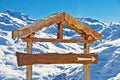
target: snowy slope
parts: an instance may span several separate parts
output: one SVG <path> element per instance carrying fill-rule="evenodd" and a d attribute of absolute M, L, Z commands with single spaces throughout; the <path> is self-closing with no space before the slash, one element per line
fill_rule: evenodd
<path fill-rule="evenodd" d="M 90 77 L 91 75 L 91 80 L 120 80 L 120 43 L 120 34 L 119 36 L 120 30 L 120 23 L 118 22 L 113 22 L 109 25 L 94 19 L 90 18 L 79 18 L 77 19 L 89 26 L 93 29 L 103 34 L 103 38 L 102 42 L 96 42 L 93 44 L 91 44 L 91 52 L 95 52 L 96 53 L 99 55 L 99 63 L 96 65 L 91 65 L 90 72 L 91 72 Z M 24 13 L 9 11 L 9 10 L 3 13 L 0 13 L 0 80 L 25 80 L 25 74 L 26 70 L 25 67 L 18 67 L 17 65 L 15 53 L 17 51 L 22 52 L 26 52 L 26 43 L 23 42 L 19 39 L 14 39 L 16 40 L 11 39 L 11 34 L 12 30 L 14 30 L 18 28 L 36 21 L 36 20 L 27 15 L 23 14 Z M 83 80 L 83 69 L 82 64 L 76 64 L 78 65 L 72 64 L 63 64 L 65 65 L 59 64 L 49 65 L 45 65 L 35 64 L 37 65 L 33 65 L 33 80 Z M 33 53 L 41 53 L 52 52 L 67 53 L 71 52 L 78 53 L 82 53 L 83 51 L 83 45 L 81 44 L 58 43 L 33 43 Z M 58 25 L 54 24 L 49 27 L 50 28 L 45 28 L 42 30 L 38 32 L 37 32 L 35 36 L 38 37 L 55 38 L 56 36 L 56 26 Z M 78 39 L 82 38 L 73 30 L 71 30 L 64 26 L 64 38 Z"/>

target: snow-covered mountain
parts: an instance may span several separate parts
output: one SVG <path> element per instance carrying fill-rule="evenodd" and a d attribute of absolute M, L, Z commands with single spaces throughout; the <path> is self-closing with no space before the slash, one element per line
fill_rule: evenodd
<path fill-rule="evenodd" d="M 91 44 L 91 52 L 93 52 L 97 53 L 99 57 L 99 61 L 98 64 L 91 65 L 90 72 L 91 80 L 120 80 L 120 32 L 120 22 L 113 22 L 110 24 L 109 25 L 94 19 L 90 18 L 78 18 L 78 20 L 79 20 L 92 28 L 100 33 L 102 33 L 103 38 L 102 42 L 96 42 L 93 44 Z M 8 10 L 8 11 L 0 13 L 0 80 L 25 80 L 26 76 L 25 73 L 26 71 L 25 66 L 21 67 L 18 67 L 17 64 L 15 52 L 17 51 L 20 52 L 26 52 L 26 43 L 21 41 L 20 39 L 15 39 L 14 41 L 11 37 L 11 33 L 13 29 L 14 30 L 25 25 L 35 22 L 36 20 L 29 16 L 19 12 L 15 12 Z M 82 64 L 55 64 L 47 65 L 35 64 L 37 65 L 33 65 L 33 80 L 83 80 L 83 69 Z M 83 46 L 82 44 L 78 44 L 72 43 L 74 44 L 64 43 L 33 43 L 33 53 L 40 53 L 53 52 L 64 53 L 75 52 L 82 53 L 83 51 Z M 49 27 L 50 28 L 45 28 L 42 30 L 36 33 L 35 37 L 52 37 L 50 38 L 56 37 L 56 24 L 54 24 Z M 73 30 L 71 30 L 64 26 L 64 38 L 80 39 L 79 38 L 81 37 Z"/>

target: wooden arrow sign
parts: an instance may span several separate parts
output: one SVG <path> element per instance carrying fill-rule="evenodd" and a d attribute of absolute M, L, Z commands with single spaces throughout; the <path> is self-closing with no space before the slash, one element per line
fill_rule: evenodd
<path fill-rule="evenodd" d="M 52 53 L 40 54 L 32 54 L 20 53 L 18 52 L 16 53 L 17 57 L 18 66 L 30 65 L 35 64 L 67 64 L 74 63 L 79 64 L 77 63 L 86 64 L 97 64 L 98 60 L 98 55 L 93 53 L 89 54 L 75 54 L 71 53 L 65 54 Z"/>

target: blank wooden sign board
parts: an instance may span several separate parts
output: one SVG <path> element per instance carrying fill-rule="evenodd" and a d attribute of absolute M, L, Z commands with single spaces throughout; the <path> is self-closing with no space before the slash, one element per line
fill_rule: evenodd
<path fill-rule="evenodd" d="M 37 64 L 67 64 L 74 63 L 79 64 L 77 63 L 86 64 L 96 64 L 98 62 L 98 58 L 97 54 L 92 53 L 90 54 L 85 54 L 87 55 L 83 54 L 75 54 L 71 53 L 65 54 L 52 53 L 40 54 L 29 54 L 17 52 L 17 54 L 16 52 L 17 58 L 18 66 L 30 65 Z"/>
<path fill-rule="evenodd" d="M 62 13 L 57 13 L 40 20 L 39 21 L 25 26 L 16 30 L 12 31 L 12 37 L 13 39 L 19 37 L 25 42 L 27 42 L 27 53 L 16 52 L 17 58 L 18 66 L 26 66 L 26 80 L 32 80 L 32 65 L 35 64 L 72 64 L 70 63 L 79 64 L 83 64 L 84 66 L 84 80 L 88 80 L 90 79 L 89 74 L 89 64 L 97 64 L 98 60 L 98 55 L 94 53 L 89 53 L 90 51 L 90 43 L 92 43 L 97 40 L 101 40 L 102 37 L 103 36 L 94 30 L 90 28 L 78 20 L 74 18 L 68 14 L 64 12 L 60 12 Z M 72 53 L 64 54 L 54 53 L 36 54 L 32 54 L 32 42 L 52 42 L 69 43 L 83 43 L 84 45 L 84 53 L 80 54 L 79 53 L 77 54 Z M 48 27 L 56 22 L 58 24 L 57 37 L 56 39 L 37 38 L 34 37 L 35 33 L 36 32 L 46 27 Z M 76 32 L 82 36 L 82 38 L 83 39 L 79 40 L 63 39 L 63 25 L 67 25 L 68 27 L 69 28 L 76 31 Z"/>

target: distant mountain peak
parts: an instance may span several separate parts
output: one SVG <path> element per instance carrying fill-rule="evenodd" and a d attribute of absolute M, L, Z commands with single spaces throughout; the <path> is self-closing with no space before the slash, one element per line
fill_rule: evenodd
<path fill-rule="evenodd" d="M 6 13 L 13 17 L 20 19 L 24 21 L 31 20 L 29 21 L 34 21 L 37 20 L 33 18 L 28 15 L 25 14 L 20 12 L 15 12 L 11 10 L 7 10 L 3 13 Z"/>
<path fill-rule="evenodd" d="M 86 24 L 93 25 L 97 24 L 101 25 L 108 26 L 108 24 L 98 20 L 93 18 L 77 18 L 77 19 Z"/>
<path fill-rule="evenodd" d="M 93 29 L 102 34 L 103 38 L 103 42 L 96 42 L 90 45 L 91 47 L 90 51 L 91 53 L 93 52 L 99 55 L 99 60 L 98 64 L 94 65 L 91 65 L 90 71 L 91 79 L 89 80 L 120 80 L 120 43 L 120 22 L 113 22 L 109 25 L 106 25 L 105 23 L 95 19 L 89 18 L 76 18 Z M 23 26 L 36 21 L 36 20 L 29 16 L 20 12 L 15 12 L 11 10 L 6 10 L 8 11 L 2 12 L 0 14 L 0 80 L 25 80 L 25 68 L 23 67 L 18 67 L 16 61 L 16 54 L 15 56 L 16 51 L 25 52 L 26 52 L 26 44 L 20 40 L 13 40 L 11 37 L 11 31 Z M 33 80 L 79 80 L 83 80 L 83 69 L 82 65 L 52 65 L 46 66 L 41 64 L 40 66 L 36 65 L 34 65 Z M 53 43 L 43 43 L 39 42 L 41 43 L 33 43 L 33 47 L 32 49 L 33 53 L 37 53 L 54 52 L 66 53 L 69 52 L 82 52 L 83 50 L 83 45 L 79 44 L 75 44 Z M 44 28 L 43 30 L 36 32 L 35 37 L 44 38 L 56 38 L 57 25 L 55 23 L 48 28 Z M 65 39 L 80 39 L 81 36 L 77 35 L 74 30 L 70 30 L 64 24 L 63 28 L 64 32 L 63 33 Z"/>
<path fill-rule="evenodd" d="M 37 20 L 33 18 L 20 12 L 13 12 L 12 10 L 8 10 L 4 12 L 1 12 L 0 15 L 0 28 L 4 30 L 10 31 L 22 26 L 24 26 L 24 25 L 32 23 L 36 21 Z"/>
<path fill-rule="evenodd" d="M 110 26 L 119 25 L 120 25 L 120 22 L 111 22 Z"/>
<path fill-rule="evenodd" d="M 3 13 L 8 13 L 10 15 L 14 17 L 21 18 L 18 16 L 25 16 L 23 13 L 19 12 L 14 12 L 11 10 L 7 10 Z"/>
<path fill-rule="evenodd" d="M 93 23 L 96 22 L 101 22 L 97 20 L 92 18 L 81 18 L 81 20 L 84 20 L 89 21 Z"/>

